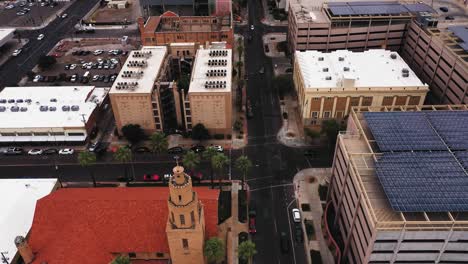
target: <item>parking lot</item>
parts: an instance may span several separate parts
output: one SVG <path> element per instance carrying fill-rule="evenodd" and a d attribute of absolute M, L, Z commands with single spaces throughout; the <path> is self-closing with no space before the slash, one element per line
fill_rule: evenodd
<path fill-rule="evenodd" d="M 137 43 L 132 41 L 128 44 L 124 45 L 120 42 L 120 39 L 82 39 L 78 41 L 62 41 L 48 54 L 56 57 L 57 63 L 49 69 L 41 71 L 36 67 L 36 74 L 29 79 L 28 85 L 41 85 L 45 82 L 63 85 L 79 84 L 86 85 L 90 84 L 103 87 L 110 87 L 115 79 L 126 59 L 129 51 L 137 48 Z"/>
<path fill-rule="evenodd" d="M 62 15 L 57 13 L 70 2 L 57 2 L 51 3 L 43 1 L 42 3 L 36 2 L 31 3 L 23 2 L 17 2 L 7 3 L 7 2 L 0 4 L 0 26 L 21 27 L 36 27 L 41 25 L 45 22 L 52 16 Z"/>

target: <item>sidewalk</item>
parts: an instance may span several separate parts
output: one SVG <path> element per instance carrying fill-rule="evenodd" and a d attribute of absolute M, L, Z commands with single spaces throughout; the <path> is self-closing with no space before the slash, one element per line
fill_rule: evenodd
<path fill-rule="evenodd" d="M 308 263 L 311 264 L 310 250 L 320 251 L 323 264 L 331 264 L 335 263 L 333 256 L 328 247 L 323 235 L 322 228 L 322 220 L 323 210 L 318 191 L 319 184 L 326 182 L 329 177 L 331 177 L 331 168 L 310 168 L 298 172 L 294 177 L 293 181 L 295 189 L 295 196 L 299 205 L 306 204 L 310 205 L 310 211 L 306 212 L 302 211 L 301 205 L 299 206 L 303 219 L 312 220 L 315 233 L 316 240 L 308 241 L 307 234 L 305 235 L 306 239 L 304 245 L 306 252 Z M 303 231 L 306 231 L 305 226 L 303 221 L 302 223 Z"/>
<path fill-rule="evenodd" d="M 262 4 L 264 13 L 264 18 L 262 19 L 261 20 L 262 23 L 269 26 L 286 26 L 288 25 L 288 21 L 287 20 L 281 21 L 274 19 L 272 15 L 269 13 L 267 0 L 262 0 Z"/>
<path fill-rule="evenodd" d="M 286 146 L 291 147 L 306 147 L 311 146 L 305 140 L 304 131 L 300 123 L 298 111 L 299 111 L 297 103 L 290 95 L 286 95 L 280 103 L 281 113 L 287 113 L 287 119 L 283 119 L 283 125 L 277 134 L 277 138 L 279 142 Z"/>
<path fill-rule="evenodd" d="M 248 232 L 248 228 L 247 223 L 242 223 L 238 221 L 238 192 L 240 188 L 240 185 L 238 181 L 233 181 L 231 188 L 231 217 L 224 222 L 219 225 L 219 236 L 223 241 L 226 237 L 226 248 L 227 254 L 226 256 L 228 264 L 238 264 L 238 256 L 237 252 L 238 244 L 238 237 L 241 232 Z"/>
<path fill-rule="evenodd" d="M 277 47 L 280 42 L 286 41 L 286 33 L 269 33 L 264 35 L 263 35 L 262 39 L 263 39 L 264 46 L 268 46 L 268 50 L 264 50 L 266 56 L 271 57 L 285 57 L 285 52 L 280 52 Z"/>

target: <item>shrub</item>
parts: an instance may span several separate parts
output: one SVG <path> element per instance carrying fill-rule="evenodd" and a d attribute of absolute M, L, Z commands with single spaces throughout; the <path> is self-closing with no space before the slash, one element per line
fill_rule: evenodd
<path fill-rule="evenodd" d="M 224 134 L 216 134 L 212 137 L 215 139 L 221 140 L 224 139 Z"/>

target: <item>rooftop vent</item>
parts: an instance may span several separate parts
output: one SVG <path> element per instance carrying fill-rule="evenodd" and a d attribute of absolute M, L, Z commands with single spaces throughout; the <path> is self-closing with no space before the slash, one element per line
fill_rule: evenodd
<path fill-rule="evenodd" d="M 12 106 L 10 109 L 11 112 L 17 112 L 21 109 L 17 106 Z"/>
<path fill-rule="evenodd" d="M 339 57 L 338 60 L 340 61 L 344 61 L 344 57 Z"/>
<path fill-rule="evenodd" d="M 323 67 L 323 72 L 328 72 L 329 70 L 326 66 L 324 69 Z"/>
<path fill-rule="evenodd" d="M 324 57 L 318 57 L 318 61 L 324 61 Z"/>
<path fill-rule="evenodd" d="M 50 102 L 57 102 L 57 99 L 56 98 L 52 98 L 51 97 Z"/>
<path fill-rule="evenodd" d="M 405 78 L 409 77 L 409 73 L 402 73 L 402 77 L 406 77 Z"/>
<path fill-rule="evenodd" d="M 343 70 L 346 71 L 350 71 L 350 68 L 348 67 L 344 67 Z"/>
<path fill-rule="evenodd" d="M 66 105 L 62 106 L 62 111 L 66 111 L 64 112 L 70 111 L 70 106 Z"/>
<path fill-rule="evenodd" d="M 79 110 L 79 106 L 77 105 L 72 105 L 71 108 L 72 111 L 78 111 Z"/>
<path fill-rule="evenodd" d="M 390 58 L 395 60 L 396 58 L 397 60 L 397 55 L 395 53 L 391 53 L 390 56 Z"/>
<path fill-rule="evenodd" d="M 328 76 L 324 79 L 328 80 L 332 80 L 332 77 L 330 76 Z"/>
<path fill-rule="evenodd" d="M 409 70 L 407 68 L 403 68 L 402 71 L 402 73 L 409 73 Z"/>

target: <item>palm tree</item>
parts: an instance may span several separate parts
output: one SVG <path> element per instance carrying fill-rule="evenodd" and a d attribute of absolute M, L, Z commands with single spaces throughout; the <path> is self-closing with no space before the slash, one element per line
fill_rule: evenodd
<path fill-rule="evenodd" d="M 126 146 L 122 147 L 119 147 L 113 156 L 116 160 L 125 164 L 126 165 L 127 163 L 132 161 L 132 153 L 130 149 Z M 127 171 L 127 166 L 125 166 L 124 174 L 127 181 L 127 185 L 129 183 L 129 179 Z M 133 173 L 133 179 L 135 175 Z"/>
<path fill-rule="evenodd" d="M 92 152 L 88 152 L 86 151 L 84 152 L 80 152 L 78 156 L 78 161 L 81 166 L 87 169 L 89 173 L 91 176 L 93 182 L 93 186 L 96 187 L 96 180 L 94 175 L 90 167 L 94 164 L 96 163 L 96 154 Z"/>
<path fill-rule="evenodd" d="M 257 253 L 256 248 L 256 246 L 252 241 L 248 240 L 239 244 L 238 249 L 238 255 L 242 260 L 250 262 L 251 258 Z"/>
<path fill-rule="evenodd" d="M 213 169 L 221 174 L 225 165 L 229 164 L 229 160 L 227 156 L 222 153 L 218 153 L 212 157 L 211 160 L 211 165 Z M 221 175 L 219 175 L 219 176 L 220 190 L 221 188 Z"/>
<path fill-rule="evenodd" d="M 131 263 L 129 258 L 128 256 L 120 255 L 116 257 L 111 263 L 112 264 L 129 264 Z"/>
<path fill-rule="evenodd" d="M 243 155 L 236 160 L 235 165 L 236 169 L 240 171 L 242 174 L 242 187 L 243 189 L 244 185 L 246 179 L 246 176 L 251 168 L 252 167 L 252 163 L 247 156 Z"/>
<path fill-rule="evenodd" d="M 187 169 L 192 171 L 199 165 L 200 161 L 200 157 L 196 153 L 192 151 L 188 151 L 185 155 L 182 160 L 183 162 L 183 164 Z"/>
<path fill-rule="evenodd" d="M 218 153 L 216 149 L 214 148 L 209 148 L 205 151 L 204 151 L 202 155 L 204 159 L 210 163 L 210 165 L 212 164 L 212 157 L 216 155 Z M 213 167 L 214 166 L 210 166 L 210 174 L 211 187 L 213 190 L 214 186 L 214 171 Z"/>
<path fill-rule="evenodd" d="M 167 138 L 164 133 L 160 132 L 155 132 L 157 133 L 153 133 L 150 137 L 151 151 L 154 153 L 160 153 L 167 150 L 168 146 L 168 142 Z"/>
<path fill-rule="evenodd" d="M 237 50 L 239 59 L 240 62 L 242 59 L 242 57 L 244 49 L 243 45 L 242 40 L 240 37 L 238 40 Z"/>
<path fill-rule="evenodd" d="M 204 255 L 206 256 L 209 263 L 218 263 L 224 260 L 225 258 L 225 250 L 223 241 L 219 238 L 217 237 L 213 237 L 206 241 L 204 248 Z"/>

